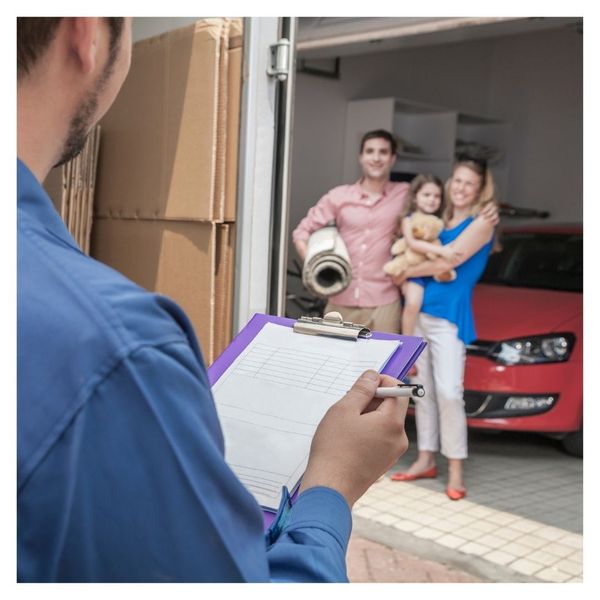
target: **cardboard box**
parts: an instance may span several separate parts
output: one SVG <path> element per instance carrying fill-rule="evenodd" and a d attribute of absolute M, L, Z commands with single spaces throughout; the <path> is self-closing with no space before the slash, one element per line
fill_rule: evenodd
<path fill-rule="evenodd" d="M 96 213 L 100 217 L 190 220 L 223 222 L 235 220 L 235 182 L 237 178 L 237 156 L 241 78 L 241 20 L 207 19 L 190 26 L 137 42 L 133 48 L 131 69 L 118 97 L 102 121 L 103 138 L 98 171 Z"/>
<path fill-rule="evenodd" d="M 231 281 L 234 253 L 233 227 L 229 224 L 204 223 L 185 221 L 116 219 L 100 218 L 95 221 L 92 254 L 99 260 L 112 266 L 139 285 L 150 291 L 157 291 L 177 302 L 187 314 L 196 332 L 206 363 L 210 365 L 231 340 Z"/>
<path fill-rule="evenodd" d="M 183 308 L 194 326 L 207 364 L 211 363 L 231 340 L 235 233 L 234 226 L 237 184 L 242 56 L 242 20 L 207 19 L 190 26 L 139 42 L 134 45 L 130 73 L 117 100 L 102 121 L 103 137 L 99 159 L 91 255 L 112 266 L 146 289 L 168 295 Z"/>

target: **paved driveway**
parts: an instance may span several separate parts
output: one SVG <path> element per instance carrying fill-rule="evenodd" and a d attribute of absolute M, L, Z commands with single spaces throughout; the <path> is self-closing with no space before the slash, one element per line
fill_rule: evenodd
<path fill-rule="evenodd" d="M 469 437 L 470 457 L 466 465 L 467 499 L 451 502 L 444 494 L 446 469 L 445 460 L 438 463 L 440 474 L 437 479 L 412 482 L 392 482 L 387 475 L 376 483 L 354 506 L 355 535 L 426 561 L 433 561 L 446 567 L 449 571 L 439 571 L 436 580 L 454 580 L 458 572 L 486 581 L 516 582 L 520 581 L 575 582 L 582 580 L 583 551 L 582 520 L 583 492 L 582 485 L 583 461 L 563 454 L 557 442 L 540 436 L 510 433 L 493 434 L 471 430 Z M 416 456 L 414 423 L 409 419 L 407 430 L 412 447 L 391 471 L 404 470 Z M 394 579 L 400 561 L 390 555 L 389 562 L 391 571 L 385 575 L 387 581 L 407 579 Z M 360 556 L 369 557 L 369 550 L 349 556 L 349 564 Z"/>
<path fill-rule="evenodd" d="M 470 500 L 478 504 L 517 515 L 576 533 L 583 534 L 583 461 L 563 453 L 558 441 L 535 434 L 508 432 L 491 433 L 470 429 L 469 434 L 469 457 L 465 466 L 465 476 Z M 407 427 L 411 447 L 393 470 L 402 470 L 409 465 L 417 454 L 415 424 L 410 418 Z M 446 460 L 438 460 L 438 480 L 421 480 L 415 483 L 420 487 L 443 492 L 447 469 Z"/>

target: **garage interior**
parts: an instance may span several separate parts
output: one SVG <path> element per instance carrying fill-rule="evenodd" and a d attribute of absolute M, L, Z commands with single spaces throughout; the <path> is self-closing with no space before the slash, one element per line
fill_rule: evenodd
<path fill-rule="evenodd" d="M 351 103 L 359 100 L 394 99 L 397 112 L 424 105 L 435 114 L 451 113 L 457 116 L 459 137 L 461 124 L 492 124 L 497 133 L 491 142 L 497 143 L 498 159 L 490 163 L 498 184 L 500 203 L 548 214 L 544 222 L 581 223 L 583 215 L 583 18 L 458 19 L 426 18 L 300 18 L 299 23 L 292 157 L 288 260 L 290 271 L 294 271 L 295 251 L 291 243 L 291 231 L 325 192 L 338 185 L 355 181 L 347 162 L 355 163 L 358 152 L 355 137 L 349 136 Z M 444 178 L 448 174 L 438 162 L 416 161 L 403 165 L 399 159 L 393 171 L 416 171 L 420 165 Z M 288 293 L 306 295 L 297 276 L 288 275 Z M 521 224 L 532 219 L 510 217 L 506 209 L 503 224 Z M 434 117 L 429 126 L 435 130 L 438 122 Z M 409 144 L 418 144 L 419 140 L 405 139 Z M 484 134 L 480 140 L 462 140 L 489 142 Z M 392 132 L 403 139 L 403 131 Z"/>

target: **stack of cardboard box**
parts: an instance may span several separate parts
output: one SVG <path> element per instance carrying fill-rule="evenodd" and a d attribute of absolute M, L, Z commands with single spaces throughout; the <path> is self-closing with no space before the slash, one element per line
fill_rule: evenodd
<path fill-rule="evenodd" d="M 206 360 L 209 365 L 231 340 L 238 139 L 239 135 L 242 58 L 242 23 L 240 19 L 205 19 L 193 25 L 138 42 L 134 45 L 130 73 L 115 103 L 102 121 L 103 139 L 99 162 L 94 227 L 92 233 L 91 255 L 112 266 L 145 288 L 171 297 L 185 310 L 193 324 Z"/>
<path fill-rule="evenodd" d="M 73 238 L 84 252 L 89 254 L 90 246 L 95 185 L 98 153 L 100 138 L 100 126 L 96 126 L 90 133 L 80 154 L 60 167 L 52 169 L 45 181 L 44 185 L 51 198 L 56 209 L 60 214 Z"/>

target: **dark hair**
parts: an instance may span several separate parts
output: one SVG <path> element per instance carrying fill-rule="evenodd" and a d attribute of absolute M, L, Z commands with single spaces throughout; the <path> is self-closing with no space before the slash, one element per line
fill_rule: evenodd
<path fill-rule="evenodd" d="M 419 174 L 412 179 L 410 186 L 405 198 L 404 207 L 401 213 L 398 217 L 397 223 L 398 229 L 398 235 L 401 235 L 401 222 L 406 216 L 417 210 L 416 201 L 416 196 L 422 187 L 429 183 L 433 183 L 440 189 L 441 197 L 440 205 L 436 212 L 432 215 L 441 218 L 444 207 L 444 186 L 441 180 L 436 176 L 432 174 Z"/>
<path fill-rule="evenodd" d="M 60 22 L 64 17 L 17 17 L 17 79 L 19 80 L 29 73 L 31 69 L 48 48 L 55 36 Z M 113 63 L 118 50 L 118 43 L 120 39 L 124 21 L 124 17 L 106 17 L 110 29 L 109 64 Z"/>
<path fill-rule="evenodd" d="M 455 161 L 456 164 L 465 164 L 471 163 L 477 166 L 480 173 L 485 173 L 488 167 L 488 163 L 486 159 L 480 157 L 474 156 L 464 153 L 456 154 Z"/>
<path fill-rule="evenodd" d="M 366 141 L 373 139 L 383 139 L 387 140 L 390 144 L 392 154 L 397 154 L 397 144 L 396 140 L 392 134 L 386 130 L 380 129 L 376 130 L 370 131 L 364 134 L 361 140 L 359 154 L 362 154 Z"/>

